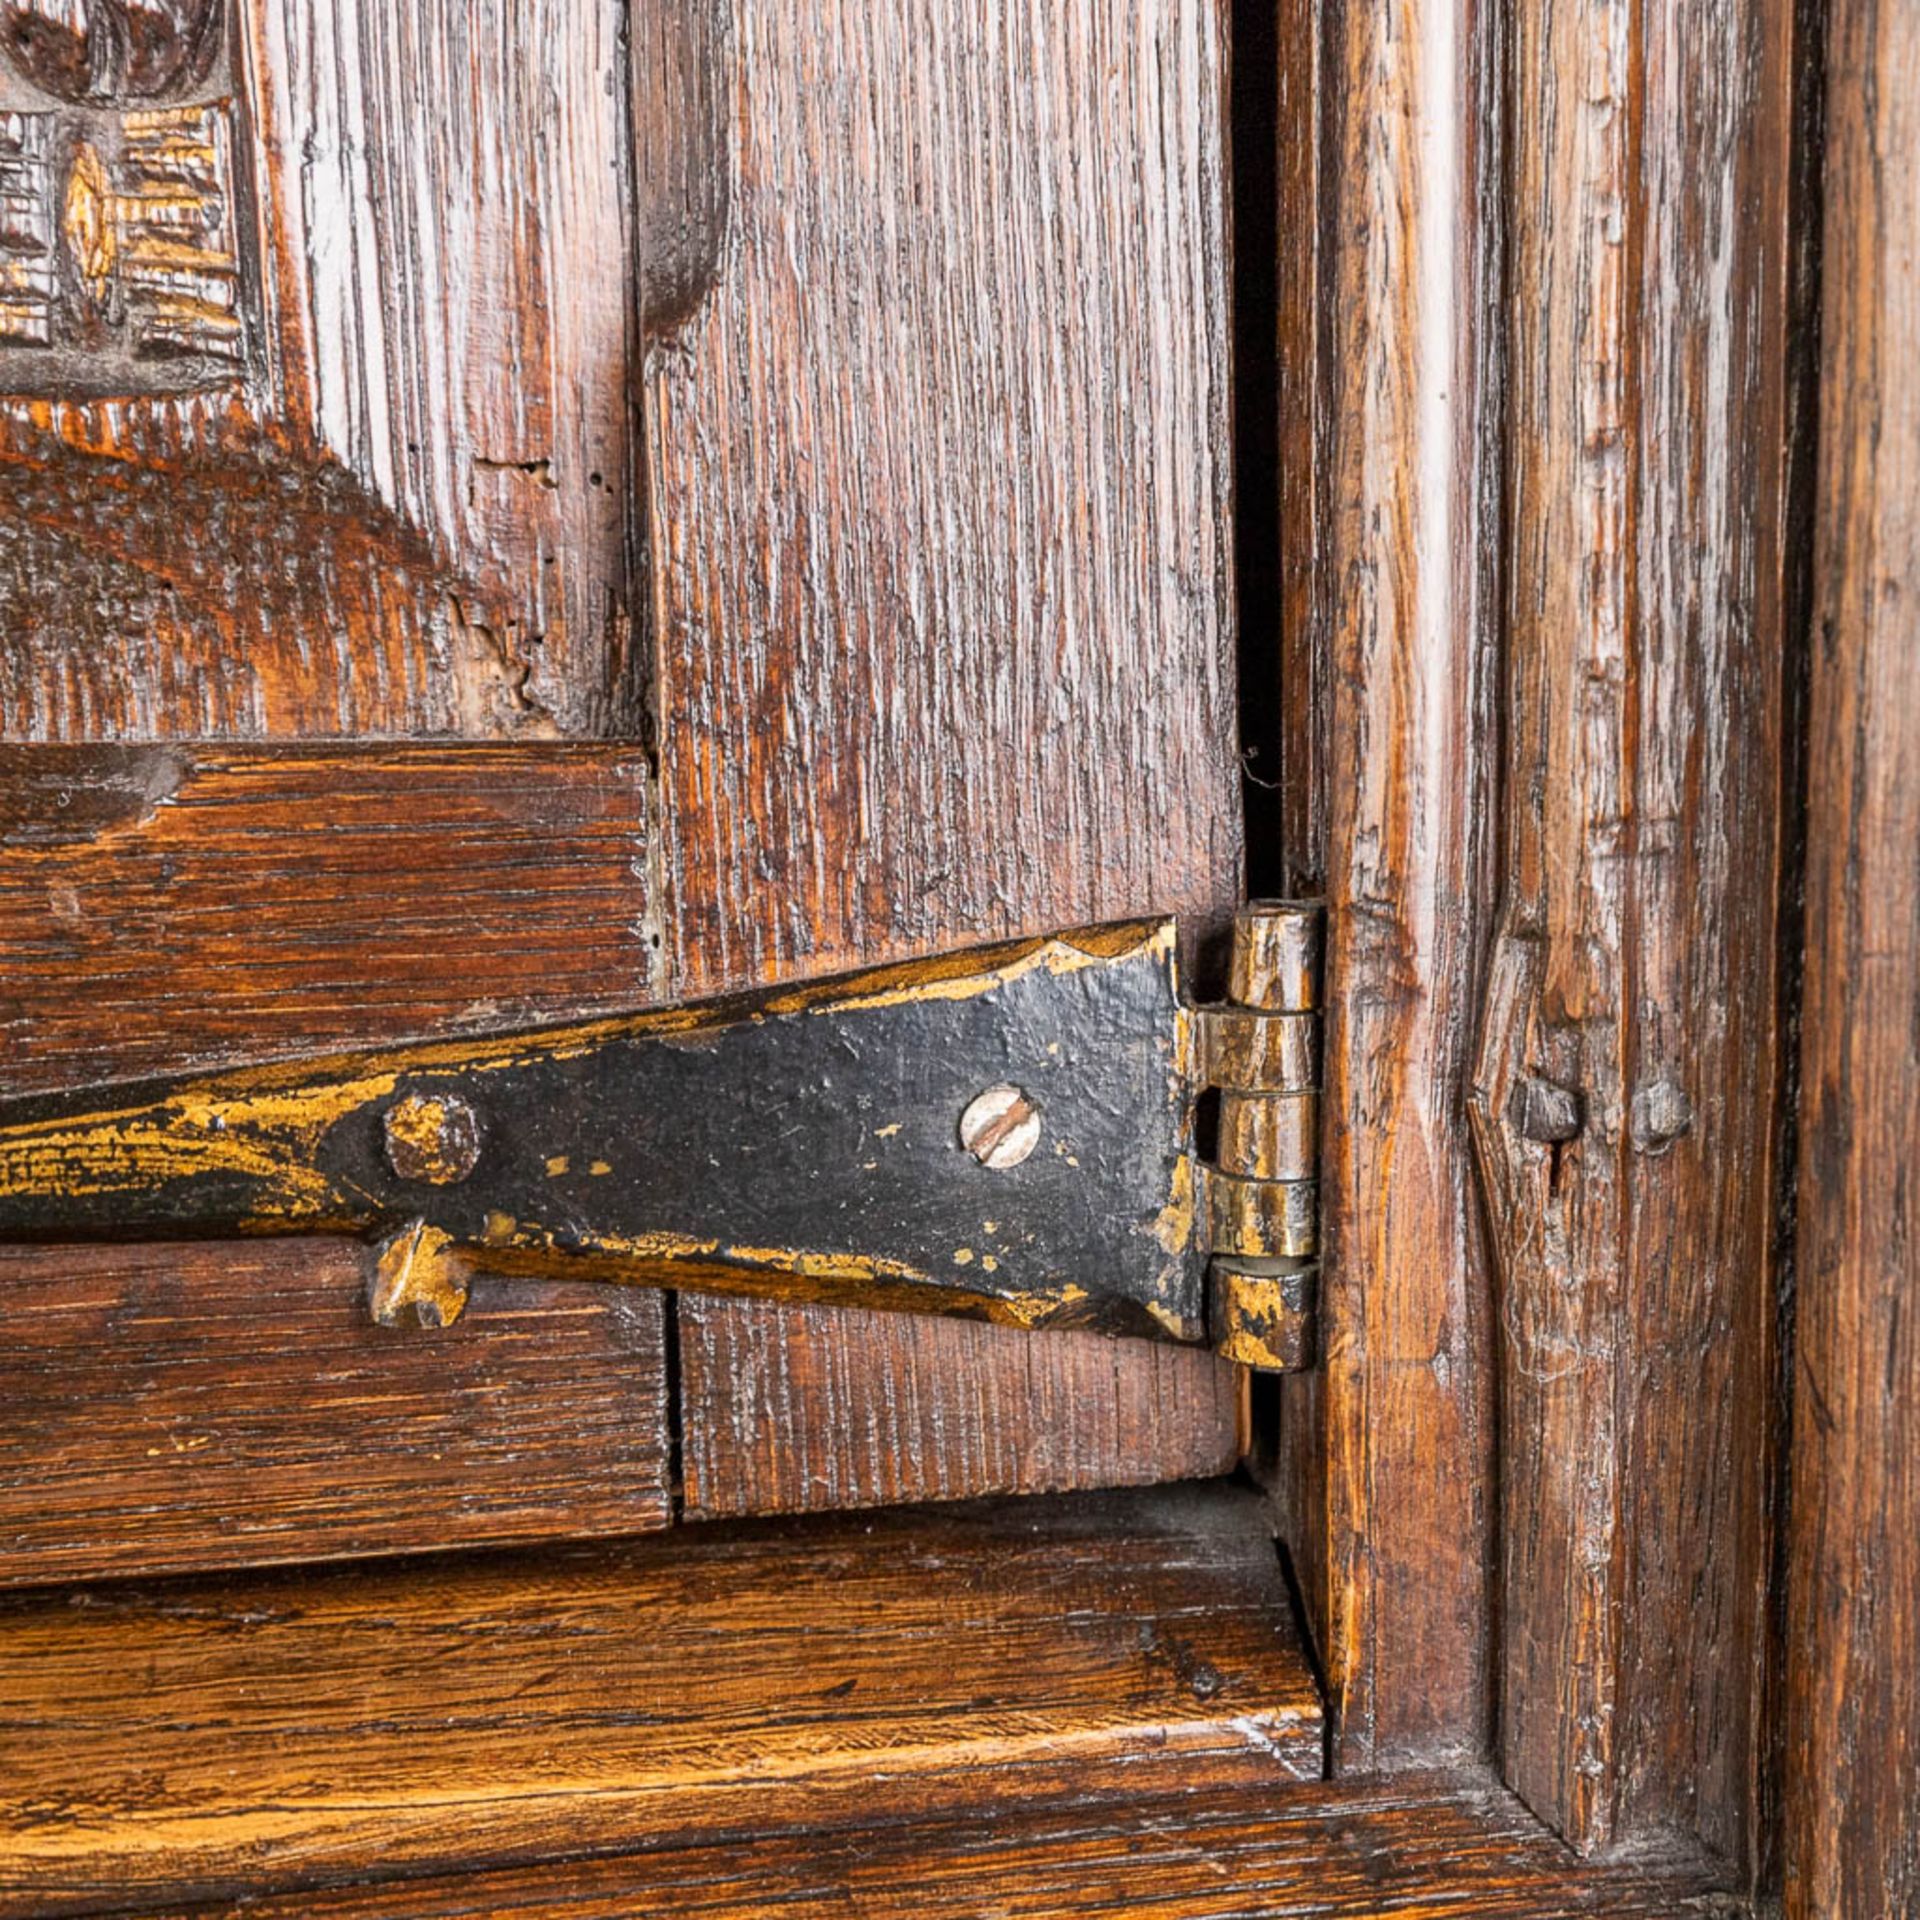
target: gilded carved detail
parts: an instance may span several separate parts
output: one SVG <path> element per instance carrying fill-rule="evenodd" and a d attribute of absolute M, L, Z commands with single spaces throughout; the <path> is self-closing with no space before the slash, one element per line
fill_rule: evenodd
<path fill-rule="evenodd" d="M 0 393 L 73 397 L 178 392 L 231 383 L 247 369 L 249 325 L 240 230 L 237 112 L 231 98 L 225 0 L 0 0 Z"/>

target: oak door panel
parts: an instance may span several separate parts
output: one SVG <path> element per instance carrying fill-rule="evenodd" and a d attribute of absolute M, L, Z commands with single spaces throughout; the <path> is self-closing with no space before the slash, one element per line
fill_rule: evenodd
<path fill-rule="evenodd" d="M 0 981 L 10 1091 L 645 1004 L 1146 912 L 1215 913 L 1239 896 L 1240 839 L 1229 602 L 1223 15 L 1207 0 L 1021 7 L 1002 20 L 921 0 L 839 9 L 646 0 L 624 51 L 609 0 L 500 0 L 478 9 L 377 0 L 196 0 L 165 80 L 126 62 L 72 83 L 59 5 L 27 0 L 38 37 L 0 79 L 38 144 L 22 190 L 42 210 L 100 170 L 95 226 L 48 228 L 43 340 L 12 339 L 1 355 L 0 737 L 63 744 L 8 763 L 0 889 L 17 930 Z M 852 1497 L 1178 1477 L 1227 1458 L 1238 1430 L 1236 1376 L 1212 1360 L 926 1333 L 896 1318 L 686 1302 L 686 1327 L 724 1326 L 734 1401 L 688 1400 L 688 1450 L 731 1506 L 757 1498 L 749 1453 L 833 1448 L 828 1401 L 754 1399 L 773 1380 L 860 1375 L 859 1399 L 916 1407 L 919 1467 L 838 1479 Z M 137 246 L 151 198 L 146 139 L 195 184 L 199 333 L 162 364 Z M 629 737 L 632 742 L 343 750 L 383 736 Z M 149 742 L 108 760 L 74 742 Z"/>
<path fill-rule="evenodd" d="M 696 51 L 725 69 L 725 238 L 697 295 L 680 294 L 648 356 L 642 404 L 661 773 L 663 923 L 676 987 L 698 993 L 1152 910 L 1208 914 L 1239 898 L 1241 847 L 1230 612 L 1224 10 L 1208 0 L 1026 0 L 992 10 L 932 0 L 737 7 Z M 686 1398 L 687 1448 L 719 1510 L 810 1502 L 824 1483 L 865 1499 L 893 1480 L 910 1492 L 1009 1490 L 1032 1481 L 1021 1460 L 1052 1453 L 1066 1482 L 1185 1473 L 1231 1446 L 1232 1385 L 1215 1362 L 1192 1363 L 1171 1425 L 1134 1427 L 1140 1452 L 1127 1463 L 1051 1439 L 1036 1410 L 1080 1391 L 1089 1430 L 1123 1423 L 1162 1393 L 1167 1363 L 1134 1348 L 1110 1348 L 1101 1365 L 886 1319 L 685 1301 L 686 1374 L 716 1388 Z M 896 1430 L 933 1449 L 925 1465 L 861 1473 L 832 1425 L 836 1377 L 864 1404 L 916 1407 Z M 635 117 L 710 119 L 709 91 L 640 86 Z M 832 1460 L 807 1495 L 759 1461 Z M 999 1407 L 1005 1431 L 979 1445 L 979 1406 Z M 711 196 L 686 216 L 689 230 L 716 217 Z"/>

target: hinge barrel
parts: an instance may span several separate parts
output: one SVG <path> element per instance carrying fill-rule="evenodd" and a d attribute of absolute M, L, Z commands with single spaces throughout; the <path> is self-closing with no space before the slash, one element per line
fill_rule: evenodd
<path fill-rule="evenodd" d="M 1224 1355 L 1260 1370 L 1294 1370 L 1314 1364 L 1318 1271 L 1319 1041 L 1323 911 L 1312 903 L 1263 903 L 1244 908 L 1236 919 L 1230 977 L 1234 1005 L 1200 1011 L 1200 1070 L 1219 1098 L 1214 1159 L 1205 1172 L 1211 1242 L 1210 1307 L 1214 1343 Z"/>

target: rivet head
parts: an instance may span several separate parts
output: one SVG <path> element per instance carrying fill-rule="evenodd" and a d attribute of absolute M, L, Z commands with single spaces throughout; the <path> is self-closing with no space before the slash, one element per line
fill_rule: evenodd
<path fill-rule="evenodd" d="M 1540 1144 L 1568 1144 L 1578 1137 L 1584 1125 L 1584 1104 L 1578 1091 L 1535 1075 L 1523 1081 L 1515 1091 L 1515 1117 L 1518 1131 L 1524 1139 Z"/>
<path fill-rule="evenodd" d="M 405 1095 L 386 1111 L 383 1121 L 386 1156 L 395 1173 L 403 1179 L 436 1185 L 454 1185 L 470 1176 L 479 1159 L 483 1131 L 476 1111 L 457 1095 Z"/>
<path fill-rule="evenodd" d="M 1005 1171 L 1017 1167 L 1031 1155 L 1040 1139 L 1041 1119 L 1039 1107 L 1018 1086 L 1003 1084 L 988 1088 L 969 1103 L 959 1120 L 959 1142 L 990 1170 Z"/>
<path fill-rule="evenodd" d="M 1691 1104 L 1684 1090 L 1671 1080 L 1660 1079 L 1643 1086 L 1634 1094 L 1631 1111 L 1634 1140 L 1643 1149 L 1658 1148 L 1669 1144 L 1690 1130 L 1694 1119 Z"/>

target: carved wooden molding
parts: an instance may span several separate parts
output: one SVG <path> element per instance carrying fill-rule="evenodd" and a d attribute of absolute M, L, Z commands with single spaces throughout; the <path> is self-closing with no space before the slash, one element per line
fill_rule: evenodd
<path fill-rule="evenodd" d="M 244 373 L 258 340 L 251 269 L 245 260 L 243 132 L 231 93 L 231 42 L 225 0 L 9 0 L 0 11 L 0 394 L 80 397 L 177 393 L 232 383 Z"/>

